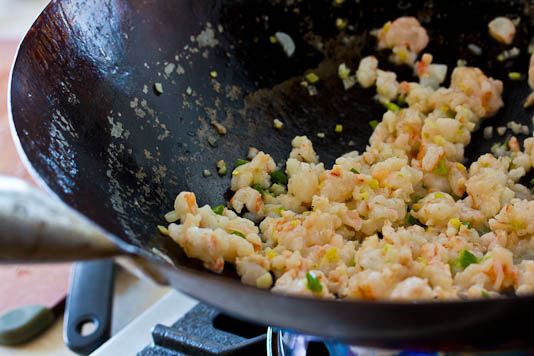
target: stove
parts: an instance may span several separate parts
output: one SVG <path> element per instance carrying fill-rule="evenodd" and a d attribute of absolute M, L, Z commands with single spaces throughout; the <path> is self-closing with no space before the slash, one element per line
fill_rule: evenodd
<path fill-rule="evenodd" d="M 326 342 L 315 337 L 300 334 L 285 330 L 281 330 L 239 320 L 224 314 L 212 307 L 197 302 L 177 292 L 171 292 L 90 356 L 130 355 L 143 356 L 251 356 L 320 356 L 411 356 L 448 355 L 443 353 L 423 353 L 376 349 Z M 492 353 L 493 356 L 502 355 L 525 355 L 529 353 Z"/>

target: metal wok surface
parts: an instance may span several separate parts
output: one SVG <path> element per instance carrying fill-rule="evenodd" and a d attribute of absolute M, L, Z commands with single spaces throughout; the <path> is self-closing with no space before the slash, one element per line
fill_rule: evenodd
<path fill-rule="evenodd" d="M 509 71 L 527 72 L 528 64 L 527 46 L 532 34 L 534 6 L 526 1 L 423 2 L 347 1 L 336 7 L 329 1 L 281 1 L 65 0 L 52 2 L 37 20 L 20 46 L 11 79 L 10 98 L 13 125 L 28 162 L 43 182 L 59 198 L 117 237 L 119 245 L 155 261 L 162 255 L 168 256 L 176 267 L 157 262 L 152 265 L 174 287 L 238 317 L 355 344 L 439 350 L 511 349 L 534 345 L 529 329 L 534 315 L 534 297 L 513 297 L 491 300 L 428 303 L 399 303 L 319 300 L 278 295 L 239 284 L 231 267 L 220 276 L 204 270 L 199 262 L 187 258 L 179 246 L 158 233 L 157 227 L 181 190 L 195 191 L 199 204 L 223 204 L 231 176 L 203 178 L 202 171 L 208 169 L 215 173 L 215 163 L 222 158 L 229 163 L 245 157 L 250 145 L 273 155 L 277 162 L 288 156 L 292 136 L 305 134 L 311 138 L 322 161 L 331 166 L 335 158 L 348 150 L 364 150 L 371 131 L 368 121 L 381 118 L 384 109 L 372 100 L 374 91 L 355 87 L 345 92 L 337 76 L 337 66 L 343 62 L 354 69 L 362 56 L 376 53 L 375 42 L 369 31 L 403 14 L 416 16 L 428 30 L 431 41 L 425 52 L 433 53 L 436 63 L 446 63 L 451 71 L 459 57 L 505 83 L 505 108 L 481 125 L 501 126 L 511 119 L 531 126 L 532 111 L 521 108 L 529 91 L 526 81 L 507 80 Z M 489 38 L 486 24 L 498 14 L 522 18 L 513 44 L 522 50 L 520 57 L 501 63 L 495 59 L 506 47 Z M 295 54 L 288 59 L 278 44 L 271 44 L 268 37 L 279 31 L 289 34 L 297 44 Z M 312 68 L 321 77 L 317 96 L 310 96 L 299 84 L 304 73 Z M 466 151 L 469 159 L 489 151 L 491 140 L 483 140 L 479 129 Z M 378 53 L 381 67 L 398 71 L 403 79 L 413 79 L 408 68 L 394 67 L 386 61 L 387 51 Z M 334 23 L 337 17 L 347 18 L 353 27 L 340 34 Z M 210 123 L 214 119 L 228 127 L 228 133 L 221 137 Z M 277 131 L 271 127 L 275 117 L 284 122 L 284 130 Z M 483 48 L 479 57 L 468 50 L 470 42 Z M 334 125 L 343 124 L 343 133 L 334 135 Z M 163 94 L 154 91 L 155 82 L 162 83 Z M 326 138 L 320 141 L 315 133 L 326 132 Z"/>

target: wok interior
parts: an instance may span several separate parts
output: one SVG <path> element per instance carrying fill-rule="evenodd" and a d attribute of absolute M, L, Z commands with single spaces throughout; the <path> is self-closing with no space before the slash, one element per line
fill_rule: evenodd
<path fill-rule="evenodd" d="M 120 0 L 90 2 L 67 0 L 53 2 L 33 26 L 20 48 L 13 74 L 11 93 L 12 111 L 17 133 L 30 163 L 44 181 L 61 199 L 128 243 L 150 250 L 156 249 L 170 256 L 178 265 L 201 268 L 200 263 L 186 258 L 179 246 L 159 234 L 156 225 L 164 223 L 163 215 L 173 207 L 174 198 L 182 190 L 194 191 L 200 205 L 224 203 L 231 176 L 218 177 L 214 165 L 223 158 L 231 169 L 236 158 L 244 158 L 250 145 L 269 153 L 279 162 L 287 157 L 294 135 L 307 135 L 312 140 L 321 160 L 328 166 L 340 155 L 351 150 L 363 150 L 371 133 L 368 121 L 382 118 L 384 108 L 372 100 L 374 89 L 364 90 L 356 86 L 345 92 L 337 75 L 337 66 L 344 62 L 354 70 L 362 56 L 377 54 L 382 68 L 396 70 L 404 80 L 415 80 L 408 68 L 394 66 L 387 62 L 388 51 L 377 53 L 370 31 L 401 15 L 415 15 L 429 32 L 430 44 L 425 51 L 434 55 L 435 62 L 447 64 L 450 72 L 460 58 L 505 82 L 504 96 L 505 108 L 481 125 L 501 126 L 511 119 L 531 126 L 531 110 L 524 110 L 521 104 L 530 91 L 525 81 L 508 81 L 509 71 L 527 72 L 528 60 L 527 48 L 533 24 L 532 7 L 528 2 L 486 1 L 461 2 L 401 1 L 394 8 L 389 1 L 347 1 L 336 7 L 330 1 L 283 1 L 261 2 L 239 1 L 172 1 L 143 2 Z M 491 39 L 487 32 L 487 23 L 497 15 L 522 18 L 513 44 L 521 49 L 521 56 L 504 62 L 495 59 L 507 47 Z M 470 160 L 488 151 L 493 143 L 505 139 L 484 140 L 480 130 L 474 134 L 465 154 Z M 272 44 L 268 38 L 277 32 L 289 33 L 297 46 L 294 55 L 288 58 L 279 44 Z M 311 97 L 299 83 L 304 73 L 311 69 L 319 75 L 318 94 Z M 334 25 L 337 17 L 346 18 L 353 27 L 341 33 Z M 221 137 L 210 123 L 214 119 L 226 126 L 228 133 Z M 274 118 L 284 121 L 284 130 L 278 131 L 271 126 Z M 483 49 L 479 57 L 467 49 L 470 42 Z M 334 134 L 335 124 L 343 124 L 342 134 Z M 154 90 L 154 83 L 162 83 L 163 94 Z M 208 168 L 214 175 L 206 179 L 201 172 Z M 316 137 L 317 132 L 327 133 L 323 140 Z"/>

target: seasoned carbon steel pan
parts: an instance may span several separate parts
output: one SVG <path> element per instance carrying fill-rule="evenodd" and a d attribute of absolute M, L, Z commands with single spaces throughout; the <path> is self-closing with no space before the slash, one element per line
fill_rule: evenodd
<path fill-rule="evenodd" d="M 277 295 L 241 284 L 229 266 L 221 276 L 204 270 L 199 262 L 187 258 L 179 246 L 157 232 L 179 191 L 195 191 L 199 204 L 222 204 L 229 185 L 231 176 L 203 178 L 203 169 L 214 171 L 215 163 L 222 158 L 228 163 L 245 156 L 250 145 L 271 154 L 278 162 L 290 152 L 290 140 L 296 135 L 309 135 L 322 161 L 331 166 L 336 156 L 352 149 L 363 150 L 372 131 L 368 121 L 380 118 L 385 109 L 372 99 L 374 91 L 355 87 L 345 92 L 337 75 L 337 66 L 343 62 L 355 69 L 361 57 L 375 53 L 376 42 L 369 31 L 405 13 L 417 17 L 430 34 L 430 43 L 426 51 L 433 54 L 436 62 L 453 67 L 460 58 L 503 81 L 505 107 L 481 125 L 502 126 L 510 119 L 530 126 L 533 112 L 521 107 L 529 91 L 526 81 L 508 80 L 509 71 L 527 72 L 529 56 L 527 50 L 533 31 L 534 5 L 526 1 L 346 1 L 336 6 L 330 1 L 318 1 L 78 0 L 52 1 L 32 26 L 19 48 L 11 77 L 10 98 L 13 131 L 29 166 L 50 192 L 79 214 L 66 221 L 67 211 L 53 209 L 58 225 L 56 235 L 67 236 L 71 244 L 49 239 L 51 225 L 42 225 L 42 234 L 32 234 L 38 227 L 14 219 L 1 222 L 17 239 L 7 238 L 3 228 L 2 259 L 74 259 L 124 253 L 137 256 L 133 261 L 154 277 L 194 297 L 241 318 L 355 344 L 422 349 L 458 350 L 509 349 L 534 346 L 531 328 L 534 312 L 534 297 L 509 297 L 492 300 L 405 303 L 325 300 Z M 506 48 L 489 37 L 486 24 L 498 14 L 521 19 L 514 43 L 522 51 L 519 57 L 503 62 L 495 59 Z M 268 38 L 278 32 L 289 34 L 297 47 L 291 58 Z M 300 83 L 303 74 L 312 68 L 321 78 L 316 96 L 309 96 Z M 467 148 L 468 159 L 489 151 L 491 140 L 484 140 L 480 129 Z M 2 196 L 27 194 L 26 188 L 3 178 Z M 397 68 L 387 63 L 388 52 L 379 52 L 380 66 L 400 72 L 401 78 L 414 80 L 408 68 Z M 352 26 L 340 34 L 334 23 L 337 17 L 347 18 Z M 13 208 L 29 217 L 31 212 L 21 197 Z M 34 208 L 42 215 L 51 214 L 44 197 Z M 222 137 L 210 123 L 214 119 L 229 129 Z M 272 127 L 274 118 L 285 123 L 281 132 Z M 84 232 L 68 236 L 74 220 L 74 228 L 83 227 Z M 480 56 L 467 49 L 473 43 L 482 49 Z M 343 124 L 343 133 L 334 134 L 334 124 Z M 316 132 L 327 132 L 325 139 L 316 139 Z M 162 85 L 163 93 L 153 90 L 156 82 Z M 17 234 L 15 228 L 26 229 L 26 234 Z"/>

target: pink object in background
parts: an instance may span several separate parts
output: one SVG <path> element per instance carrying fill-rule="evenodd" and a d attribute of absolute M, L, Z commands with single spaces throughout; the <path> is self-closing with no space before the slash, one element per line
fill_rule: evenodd
<path fill-rule="evenodd" d="M 70 267 L 71 263 L 65 263 L 61 264 L 19 265 L 8 265 L 0 266 L 0 314 L 12 309 L 32 304 L 37 304 L 52 308 L 62 302 L 67 294 L 69 282 Z"/>

